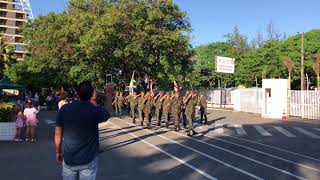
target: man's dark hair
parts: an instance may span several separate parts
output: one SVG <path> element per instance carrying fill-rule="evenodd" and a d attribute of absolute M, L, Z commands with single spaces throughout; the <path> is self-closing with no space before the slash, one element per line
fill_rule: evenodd
<path fill-rule="evenodd" d="M 93 95 L 94 90 L 92 86 L 90 81 L 85 81 L 81 83 L 80 83 L 77 88 L 77 90 L 76 88 L 78 94 L 81 101 L 89 101 Z"/>

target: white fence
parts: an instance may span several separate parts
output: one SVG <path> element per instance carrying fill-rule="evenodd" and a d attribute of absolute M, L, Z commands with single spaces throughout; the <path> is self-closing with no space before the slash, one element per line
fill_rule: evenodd
<path fill-rule="evenodd" d="M 296 116 L 304 118 L 315 119 L 320 119 L 320 91 L 291 91 L 290 94 L 290 115 L 292 116 Z"/>
<path fill-rule="evenodd" d="M 240 89 L 232 91 L 232 102 L 234 106 L 234 110 L 237 111 L 248 112 L 257 113 L 261 113 L 262 111 L 262 98 L 263 94 L 262 89 L 258 88 L 260 89 Z"/>

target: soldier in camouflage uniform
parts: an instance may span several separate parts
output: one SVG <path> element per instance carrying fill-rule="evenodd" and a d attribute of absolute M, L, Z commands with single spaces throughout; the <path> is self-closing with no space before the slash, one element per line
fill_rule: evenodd
<path fill-rule="evenodd" d="M 144 99 L 144 108 L 143 108 L 145 116 L 145 120 L 147 121 L 147 128 L 150 128 L 151 123 L 152 115 L 151 116 L 153 105 L 153 99 L 150 93 L 148 92 L 147 91 L 146 97 Z"/>
<path fill-rule="evenodd" d="M 169 126 L 170 117 L 169 114 L 171 106 L 170 95 L 168 91 L 161 99 L 163 102 L 163 113 L 165 120 L 166 124 L 166 128 L 170 127 Z"/>
<path fill-rule="evenodd" d="M 117 90 L 114 97 L 114 100 L 112 104 L 114 106 L 115 112 L 115 117 L 119 116 L 118 115 L 119 110 L 118 109 L 118 96 L 119 94 Z"/>
<path fill-rule="evenodd" d="M 141 126 L 143 126 L 144 116 L 143 107 L 144 109 L 144 101 L 145 95 L 143 91 L 137 96 L 138 98 L 138 113 L 140 118 Z"/>
<path fill-rule="evenodd" d="M 204 118 L 204 124 L 207 125 L 207 103 L 206 99 L 204 95 L 202 95 L 198 97 L 198 104 L 200 107 L 200 123 L 203 123 L 203 116 Z"/>
<path fill-rule="evenodd" d="M 134 93 L 130 95 L 128 99 L 130 104 L 130 108 L 131 116 L 134 124 L 135 122 L 136 124 L 136 113 L 138 102 L 138 98 L 136 92 L 132 92 Z"/>
<path fill-rule="evenodd" d="M 124 99 L 123 94 L 124 93 L 120 92 L 118 97 L 117 98 L 117 102 L 119 113 L 119 117 L 122 118 L 122 111 L 124 106 L 125 98 Z"/>
<path fill-rule="evenodd" d="M 155 103 L 154 101 L 156 112 L 156 117 L 158 124 L 156 125 L 160 126 L 161 124 L 161 122 L 163 110 L 162 106 L 163 102 L 162 96 L 163 98 L 163 93 L 161 90 L 158 95 L 154 97 L 154 99 Z"/>
<path fill-rule="evenodd" d="M 191 136 L 197 134 L 194 130 L 193 125 L 193 118 L 195 115 L 195 107 L 197 102 L 196 102 L 194 98 L 195 98 L 195 95 L 192 91 L 184 101 L 185 107 L 186 105 L 186 110 L 187 124 L 188 122 L 187 128 L 188 134 L 186 135 Z"/>
<path fill-rule="evenodd" d="M 182 100 L 179 94 L 179 92 L 175 92 L 175 93 L 171 98 L 171 110 L 173 117 L 174 127 L 174 131 L 180 131 L 180 122 L 181 108 Z"/>
<path fill-rule="evenodd" d="M 181 115 L 183 123 L 184 128 L 188 127 L 187 126 L 186 114 L 185 113 L 186 108 L 183 102 L 182 104 L 181 111 Z M 183 98 L 183 101 L 188 97 L 189 93 L 189 92 L 188 90 Z"/>

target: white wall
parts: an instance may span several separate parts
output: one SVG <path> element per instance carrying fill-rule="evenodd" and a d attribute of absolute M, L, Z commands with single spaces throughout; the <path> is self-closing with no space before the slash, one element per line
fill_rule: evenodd
<path fill-rule="evenodd" d="M 262 117 L 271 118 L 277 118 L 281 119 L 284 111 L 288 117 L 288 80 L 286 79 L 264 79 L 262 83 L 263 92 L 262 103 Z M 271 89 L 271 97 L 266 97 L 266 93 L 267 93 L 266 89 L 269 89 L 267 88 Z"/>

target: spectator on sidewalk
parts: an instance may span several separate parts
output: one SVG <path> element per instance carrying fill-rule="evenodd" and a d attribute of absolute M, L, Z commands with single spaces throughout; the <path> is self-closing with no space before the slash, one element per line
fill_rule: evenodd
<path fill-rule="evenodd" d="M 90 100 L 93 95 L 93 88 L 90 82 L 82 82 L 77 89 L 80 101 L 64 105 L 59 111 L 56 122 L 55 135 L 56 157 L 58 162 L 62 162 L 62 175 L 64 180 L 70 179 L 74 180 L 78 179 L 83 180 L 95 180 L 97 172 L 98 166 L 99 138 L 98 124 L 105 121 L 109 118 L 109 113 L 105 110 L 103 108 L 97 107 L 90 103 Z"/>
<path fill-rule="evenodd" d="M 31 100 L 28 100 L 27 103 L 27 107 L 25 109 L 23 114 L 24 114 L 26 121 L 27 130 L 26 133 L 26 141 L 29 141 L 31 139 L 32 142 L 34 142 L 36 141 L 35 136 L 35 129 L 37 125 L 37 120 L 36 116 L 39 111 L 40 108 L 38 106 L 38 109 L 34 107 Z"/>
<path fill-rule="evenodd" d="M 21 106 L 18 105 L 16 109 L 16 130 L 15 141 L 23 141 L 22 138 L 22 130 L 24 126 L 25 122 L 25 117 L 24 119 L 23 111 L 21 107 Z"/>
<path fill-rule="evenodd" d="M 36 92 L 34 96 L 35 106 L 36 107 L 38 107 L 39 106 L 40 98 L 38 93 Z"/>
<path fill-rule="evenodd" d="M 46 99 L 47 110 L 52 110 L 52 102 L 53 104 L 52 100 L 53 102 L 52 94 L 51 96 L 50 92 L 46 98 Z"/>

